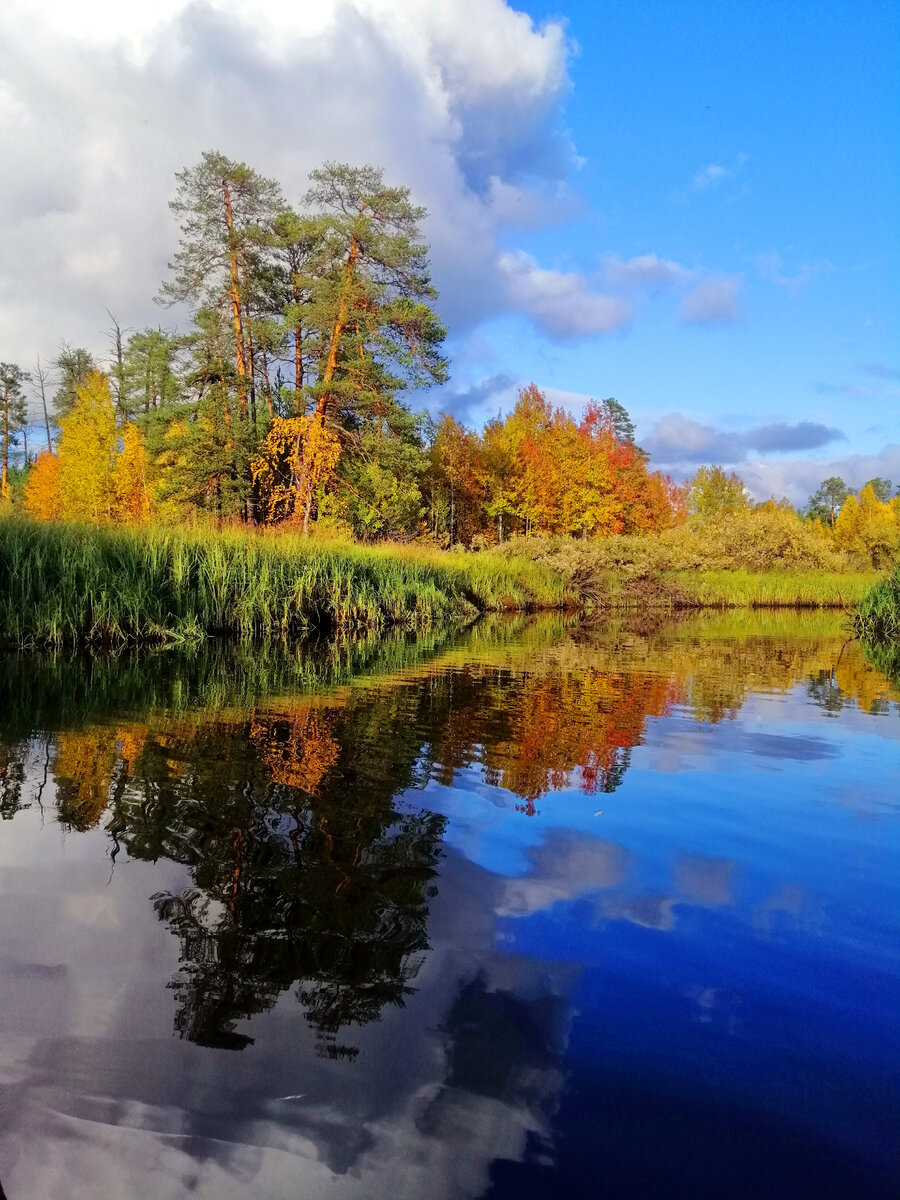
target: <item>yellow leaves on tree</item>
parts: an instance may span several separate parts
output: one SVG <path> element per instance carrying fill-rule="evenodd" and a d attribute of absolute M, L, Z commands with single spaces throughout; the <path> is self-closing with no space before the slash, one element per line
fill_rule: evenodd
<path fill-rule="evenodd" d="M 303 478 L 311 492 L 320 485 L 333 479 L 340 454 L 340 443 L 337 435 L 314 414 L 310 417 L 274 418 L 259 453 L 252 459 L 251 467 L 259 512 L 264 521 L 271 523 L 287 519 L 302 507 L 306 499 L 298 496 L 299 481 Z"/>
<path fill-rule="evenodd" d="M 900 545 L 900 528 L 895 510 L 890 503 L 884 503 L 879 500 L 871 484 L 867 484 L 861 491 L 858 498 L 852 495 L 845 500 L 835 522 L 834 531 L 834 542 L 841 548 L 867 557 L 874 567 L 886 566 L 894 560 Z"/>
<path fill-rule="evenodd" d="M 113 510 L 115 519 L 127 522 L 141 522 L 148 518 L 150 509 L 147 458 L 143 439 L 135 424 L 127 423 L 122 430 L 120 447 L 114 456 L 112 474 Z"/>
<path fill-rule="evenodd" d="M 61 512 L 61 501 L 59 483 L 59 460 L 57 455 L 45 450 L 39 456 L 31 468 L 25 483 L 23 501 L 25 511 L 37 519 L 43 521 L 53 521 L 59 519 Z"/>
<path fill-rule="evenodd" d="M 60 420 L 60 436 L 56 455 L 43 453 L 31 471 L 25 489 L 25 509 L 40 520 L 62 519 L 97 524 L 112 522 L 134 522 L 147 519 L 150 509 L 147 458 L 142 437 L 137 427 L 130 423 L 117 430 L 107 377 L 99 372 L 92 372 L 78 389 L 76 401 L 69 413 Z"/>

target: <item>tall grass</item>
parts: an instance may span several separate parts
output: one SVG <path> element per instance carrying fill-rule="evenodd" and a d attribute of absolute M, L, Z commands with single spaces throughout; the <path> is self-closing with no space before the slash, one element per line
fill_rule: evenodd
<path fill-rule="evenodd" d="M 742 570 L 676 572 L 669 576 L 687 599 L 703 607 L 726 608 L 835 608 L 850 609 L 859 603 L 879 577 L 878 572 L 855 572 L 841 573 L 812 570 L 776 570 L 765 572 L 753 572 Z"/>
<path fill-rule="evenodd" d="M 481 611 L 561 606 L 570 598 L 561 577 L 546 565 L 493 555 L 444 554 L 407 547 L 368 548 L 339 543 L 312 543 L 298 536 L 260 537 L 248 532 L 194 532 L 160 529 L 100 529 L 7 519 L 0 522 L 0 641 L 16 645 L 120 644 L 130 642 L 179 643 L 217 634 L 248 639 L 292 638 L 320 628 L 375 629 L 396 625 L 424 629 L 438 622 L 471 618 Z"/>
<path fill-rule="evenodd" d="M 856 631 L 861 637 L 874 642 L 893 643 L 896 650 L 900 645 L 900 565 L 891 574 L 878 580 L 860 600 L 854 615 L 854 623 Z"/>

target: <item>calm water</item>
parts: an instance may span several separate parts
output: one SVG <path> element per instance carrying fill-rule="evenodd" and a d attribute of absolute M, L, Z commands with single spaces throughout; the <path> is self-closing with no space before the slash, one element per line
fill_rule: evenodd
<path fill-rule="evenodd" d="M 115 661 L 0 658 L 0 1178 L 9 1200 L 412 1198 L 668 1197 L 896 1197 L 900 1183 L 900 942 L 900 697 L 831 618 L 696 621 L 660 631 L 571 629 L 556 621 L 482 626 L 455 640 L 320 646 L 285 657 L 217 650 L 186 658 L 159 653 Z"/>

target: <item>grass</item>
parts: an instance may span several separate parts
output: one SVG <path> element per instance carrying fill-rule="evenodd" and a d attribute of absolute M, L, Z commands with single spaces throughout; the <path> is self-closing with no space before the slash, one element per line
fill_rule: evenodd
<path fill-rule="evenodd" d="M 199 532 L 153 528 L 106 529 L 38 523 L 14 518 L 0 521 L 0 641 L 17 646 L 193 642 L 211 634 L 248 639 L 292 638 L 319 629 L 380 629 L 395 625 L 424 630 L 440 622 L 463 621 L 490 610 L 560 607 L 574 599 L 560 575 L 544 564 L 491 554 L 444 553 L 404 546 L 371 548 L 338 543 L 313 542 L 291 534 L 265 538 L 248 532 Z"/>
<path fill-rule="evenodd" d="M 892 574 L 878 580 L 860 600 L 854 615 L 854 625 L 857 633 L 862 637 L 873 642 L 897 644 L 894 649 L 900 648 L 900 566 L 896 566 Z"/>
<path fill-rule="evenodd" d="M 557 538 L 537 538 L 509 543 L 504 550 L 554 568 L 600 613 L 666 612 L 689 608 L 853 608 L 882 575 L 846 555 L 838 554 L 790 514 L 753 511 L 695 527 L 684 526 L 656 535 L 614 537 L 591 541 Z"/>
<path fill-rule="evenodd" d="M 842 573 L 805 570 L 774 570 L 766 572 L 752 572 L 743 570 L 676 572 L 664 578 L 671 581 L 687 599 L 703 607 L 724 608 L 837 608 L 850 609 L 859 603 L 881 576 L 876 572 L 848 572 Z"/>

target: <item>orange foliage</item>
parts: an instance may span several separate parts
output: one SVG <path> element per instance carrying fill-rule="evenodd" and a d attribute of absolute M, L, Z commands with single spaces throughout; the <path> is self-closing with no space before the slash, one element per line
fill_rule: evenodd
<path fill-rule="evenodd" d="M 508 513 L 525 533 L 600 536 L 664 529 L 685 519 L 683 493 L 667 478 L 647 472 L 646 455 L 630 441 L 622 441 L 614 429 L 609 409 L 591 401 L 580 424 L 562 409 L 555 409 L 533 383 L 521 391 L 513 412 L 502 422 L 498 420 L 486 426 L 483 443 L 489 495 L 488 514 Z"/>
<path fill-rule="evenodd" d="M 300 789 L 314 795 L 325 774 L 338 760 L 340 747 L 328 725 L 327 714 L 302 707 L 288 717 L 259 713 L 254 714 L 251 723 L 251 737 L 254 744 L 261 750 L 273 782 Z"/>
<path fill-rule="evenodd" d="M 59 481 L 59 458 L 50 451 L 43 451 L 30 469 L 24 488 L 24 496 L 23 500 L 25 511 L 38 520 L 53 521 L 60 517 L 62 508 Z"/>
<path fill-rule="evenodd" d="M 128 423 L 118 432 L 107 377 L 95 371 L 76 389 L 77 399 L 71 410 L 60 421 L 60 435 L 57 454 L 43 452 L 29 472 L 24 491 L 24 509 L 39 520 L 67 519 L 94 523 L 143 521 L 150 514 L 150 495 L 147 458 L 142 435 L 135 425 Z"/>

